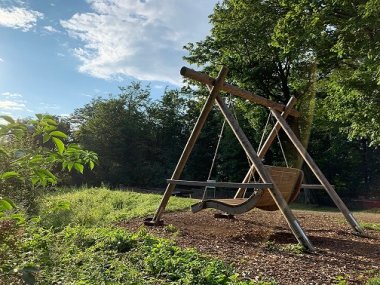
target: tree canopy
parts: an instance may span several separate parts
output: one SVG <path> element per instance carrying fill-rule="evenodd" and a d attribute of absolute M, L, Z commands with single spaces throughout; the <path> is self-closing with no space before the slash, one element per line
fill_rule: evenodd
<path fill-rule="evenodd" d="M 225 65 L 230 68 L 229 79 L 235 83 L 260 95 L 279 101 L 286 102 L 292 94 L 301 101 L 304 99 L 310 101 L 310 92 L 316 92 L 330 121 L 341 125 L 340 131 L 346 133 L 349 139 L 367 139 L 370 145 L 379 145 L 380 131 L 380 116 L 376 115 L 379 108 L 380 58 L 378 53 L 380 42 L 379 18 L 380 8 L 378 1 L 290 1 L 225 0 L 216 6 L 210 20 L 212 27 L 211 34 L 200 42 L 186 44 L 185 49 L 189 52 L 185 59 L 189 62 L 204 67 L 205 72 L 215 72 L 218 65 Z"/>

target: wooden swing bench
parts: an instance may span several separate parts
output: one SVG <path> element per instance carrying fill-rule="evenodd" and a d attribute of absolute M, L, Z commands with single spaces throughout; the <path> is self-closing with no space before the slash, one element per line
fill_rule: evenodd
<path fill-rule="evenodd" d="M 272 211 L 279 210 L 275 202 L 269 192 L 269 188 L 273 188 L 273 184 L 269 183 L 242 183 L 220 182 L 207 182 L 195 181 L 173 180 L 168 179 L 166 182 L 179 185 L 201 186 L 210 187 L 220 187 L 235 188 L 240 187 L 245 189 L 252 188 L 256 190 L 247 198 L 219 199 L 209 199 L 201 201 L 191 206 L 192 213 L 195 213 L 208 208 L 216 209 L 231 215 L 241 214 L 251 210 L 256 207 L 263 210 Z M 273 181 L 279 189 L 285 200 L 289 203 L 295 200 L 300 191 L 303 178 L 303 171 L 293 168 L 266 166 L 271 176 Z"/>

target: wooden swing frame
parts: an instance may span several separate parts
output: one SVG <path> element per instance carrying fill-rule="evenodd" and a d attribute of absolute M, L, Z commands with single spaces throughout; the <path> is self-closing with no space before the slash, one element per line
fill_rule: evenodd
<path fill-rule="evenodd" d="M 252 163 L 252 164 L 242 183 L 236 183 L 232 186 L 240 187 L 236 193 L 235 199 L 242 199 L 246 188 L 253 186 L 257 188 L 267 188 L 269 192 L 288 224 L 297 241 L 310 251 L 316 251 L 301 227 L 298 221 L 289 207 L 277 185 L 273 181 L 268 171 L 261 161 L 269 149 L 275 138 L 278 131 L 282 128 L 285 132 L 297 150 L 322 185 L 303 185 L 304 188 L 315 189 L 325 189 L 333 201 L 342 213 L 347 221 L 356 233 L 360 234 L 364 234 L 363 230 L 335 191 L 333 186 L 329 182 L 292 130 L 286 121 L 287 116 L 299 117 L 299 112 L 292 108 L 294 107 L 296 100 L 293 96 L 289 101 L 286 106 L 272 101 L 224 82 L 229 68 L 223 66 L 216 79 L 205 74 L 183 67 L 180 72 L 186 78 L 197 81 L 204 84 L 208 87 L 210 92 L 179 160 L 172 175 L 171 179 L 167 180 L 167 187 L 153 218 L 146 221 L 147 224 L 154 225 L 162 224 L 161 218 L 174 189 L 176 184 L 187 183 L 182 180 L 179 180 L 188 159 L 210 112 L 215 102 Z M 220 91 L 224 91 L 252 102 L 269 108 L 273 116 L 277 121 L 262 147 L 257 154 L 236 119 L 223 100 L 219 95 Z M 255 183 L 249 183 L 250 174 L 255 171 L 257 172 L 265 186 L 261 187 Z M 229 182 L 217 182 L 222 184 Z"/>

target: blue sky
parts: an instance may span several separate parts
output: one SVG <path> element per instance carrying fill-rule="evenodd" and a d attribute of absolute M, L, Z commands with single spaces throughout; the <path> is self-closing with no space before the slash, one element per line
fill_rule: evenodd
<path fill-rule="evenodd" d="M 209 33 L 208 15 L 210 15 L 217 0 L 55 0 L 0 0 L 0 115 L 11 115 L 15 117 L 29 117 L 36 113 L 47 113 L 59 115 L 71 114 L 75 108 L 81 107 L 95 97 L 118 93 L 118 86 L 126 86 L 133 80 L 139 80 L 151 85 L 154 98 L 160 98 L 166 85 L 174 88 L 182 84 L 179 72 L 181 66 L 185 65 L 181 57 L 186 54 L 182 48 L 184 44 L 201 40 Z"/>

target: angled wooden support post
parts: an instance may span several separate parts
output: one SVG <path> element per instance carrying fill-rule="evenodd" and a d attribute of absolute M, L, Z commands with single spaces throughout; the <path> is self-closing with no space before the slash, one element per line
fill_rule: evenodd
<path fill-rule="evenodd" d="M 271 177 L 253 148 L 251 144 L 243 131 L 240 126 L 238 122 L 229 109 L 223 100 L 220 96 L 216 96 L 216 101 L 226 120 L 230 126 L 241 145 L 252 162 L 261 178 L 264 183 L 272 183 L 274 187 L 268 188 L 270 193 L 287 222 L 291 230 L 298 241 L 301 244 L 306 248 L 311 251 L 316 251 L 304 232 L 300 225 L 298 221 L 290 209 L 287 203 L 283 197 L 277 185 L 273 182 Z"/>
<path fill-rule="evenodd" d="M 261 149 L 258 150 L 258 158 L 263 159 L 273 142 L 276 137 L 278 132 L 281 128 L 280 124 L 277 121 L 276 123 L 268 136 Z M 287 118 L 294 106 L 297 100 L 293 95 L 288 102 L 284 110 L 281 115 L 285 120 Z M 252 164 L 249 170 L 244 178 L 242 183 L 247 183 L 249 182 L 251 177 L 251 173 L 254 173 L 255 169 L 255 165 L 253 164 Z M 243 197 L 246 190 L 245 188 L 239 188 L 237 192 L 236 193 L 234 198 L 241 198 Z"/>
<path fill-rule="evenodd" d="M 183 171 L 185 165 L 188 159 L 196 141 L 198 137 L 213 106 L 216 97 L 219 93 L 224 83 L 224 81 L 228 71 L 228 67 L 222 67 L 215 82 L 215 84 L 212 88 L 208 97 L 205 103 L 198 119 L 189 138 L 180 158 L 174 171 L 171 178 L 173 180 L 178 180 Z M 146 223 L 153 224 L 157 224 L 160 220 L 163 213 L 175 187 L 175 184 L 169 183 L 153 218 Z"/>
<path fill-rule="evenodd" d="M 329 182 L 317 165 L 310 155 L 299 140 L 290 127 L 277 111 L 271 109 L 272 114 L 277 120 L 297 150 L 304 160 L 308 165 L 329 195 L 336 205 L 341 211 L 348 222 L 355 231 L 360 234 L 364 234 L 363 230 L 346 206 L 335 191 L 333 186 Z"/>

